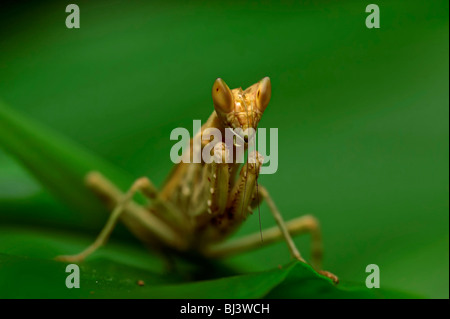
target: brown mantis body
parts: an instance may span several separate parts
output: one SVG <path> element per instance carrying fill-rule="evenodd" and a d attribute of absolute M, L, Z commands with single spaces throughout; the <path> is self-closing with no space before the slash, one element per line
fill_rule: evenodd
<path fill-rule="evenodd" d="M 241 88 L 230 90 L 223 80 L 217 79 L 213 85 L 212 94 L 215 110 L 191 142 L 188 157 L 175 166 L 169 177 L 159 192 L 147 177 L 141 178 L 135 181 L 125 195 L 104 176 L 97 172 L 90 172 L 86 178 L 87 185 L 103 199 L 109 208 L 113 209 L 106 225 L 94 243 L 78 255 L 57 257 L 60 260 L 73 262 L 82 261 L 105 243 L 120 218 L 139 239 L 150 245 L 181 252 L 193 251 L 208 258 L 219 258 L 261 247 L 279 240 L 285 240 L 292 256 L 304 263 L 305 261 L 292 240 L 292 236 L 310 232 L 312 244 L 312 265 L 322 273 L 337 282 L 337 277 L 330 273 L 319 270 L 322 256 L 322 245 L 319 224 L 313 216 L 307 215 L 285 222 L 266 189 L 256 183 L 263 160 L 256 150 L 249 153 L 247 162 L 242 165 L 229 158 L 231 150 L 223 139 L 213 146 L 213 155 L 216 160 L 211 162 L 190 163 L 187 159 L 192 159 L 196 152 L 201 152 L 208 141 L 202 140 L 202 133 L 209 128 L 215 128 L 223 132 L 228 128 L 240 128 L 242 133 L 236 137 L 247 151 L 251 129 L 255 130 L 271 98 L 271 83 L 267 77 L 245 90 Z M 257 233 L 233 240 L 225 241 L 242 223 L 263 200 L 267 203 L 278 226 Z M 150 201 L 148 206 L 139 205 L 132 200 L 136 192 L 140 192 Z M 195 150 L 194 146 L 196 139 L 200 139 L 201 148 Z"/>

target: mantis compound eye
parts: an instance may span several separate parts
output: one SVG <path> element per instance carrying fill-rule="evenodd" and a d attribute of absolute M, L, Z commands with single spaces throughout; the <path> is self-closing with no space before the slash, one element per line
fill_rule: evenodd
<path fill-rule="evenodd" d="M 217 78 L 215 82 L 212 89 L 212 95 L 214 106 L 216 110 L 219 114 L 228 113 L 233 110 L 233 96 L 231 91 L 225 82 L 221 78 Z"/>
<path fill-rule="evenodd" d="M 256 92 L 256 105 L 260 112 L 263 112 L 266 108 L 270 100 L 271 96 L 271 84 L 270 79 L 269 77 L 265 77 L 259 82 L 259 86 Z"/>

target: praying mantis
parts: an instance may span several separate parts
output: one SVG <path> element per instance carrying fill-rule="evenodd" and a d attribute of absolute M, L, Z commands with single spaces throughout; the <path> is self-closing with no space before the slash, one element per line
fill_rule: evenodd
<path fill-rule="evenodd" d="M 212 88 L 212 97 L 214 110 L 207 121 L 190 141 L 188 159 L 175 165 L 168 178 L 159 191 L 147 177 L 138 178 L 125 194 L 114 184 L 99 172 L 93 171 L 87 174 L 85 179 L 87 186 L 95 192 L 112 212 L 102 230 L 94 242 L 79 254 L 56 257 L 59 261 L 80 262 L 106 243 L 119 219 L 128 227 L 132 233 L 145 243 L 154 247 L 182 253 L 193 252 L 207 258 L 221 258 L 259 248 L 281 240 L 285 241 L 292 257 L 306 264 L 291 236 L 307 233 L 311 234 L 311 264 L 316 271 L 337 283 L 338 279 L 334 274 L 321 270 L 322 250 L 321 230 L 317 219 L 311 215 L 305 215 L 285 222 L 266 188 L 258 184 L 258 176 L 264 160 L 259 153 L 248 149 L 248 143 L 271 99 L 271 80 L 266 77 L 244 90 L 238 88 L 231 90 L 221 78 L 216 79 Z M 240 129 L 234 138 L 238 141 L 233 147 L 242 147 L 249 152 L 247 161 L 242 165 L 230 159 L 230 153 L 235 154 L 223 140 L 216 143 L 211 150 L 214 160 L 209 163 L 203 161 L 196 163 L 189 161 L 197 152 L 201 152 L 208 143 L 201 136 L 208 128 L 215 128 L 223 133 L 227 128 Z M 227 240 L 262 202 L 267 202 L 268 207 L 278 225 L 234 240 Z M 140 204 L 132 199 L 139 191 L 148 201 L 147 205 Z M 199 138 L 201 147 L 196 149 L 194 145 Z"/>

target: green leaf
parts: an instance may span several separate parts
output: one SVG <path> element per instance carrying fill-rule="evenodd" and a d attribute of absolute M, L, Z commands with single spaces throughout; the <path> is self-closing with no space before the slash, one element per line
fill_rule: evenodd
<path fill-rule="evenodd" d="M 401 299 L 424 298 L 420 296 L 390 289 L 380 288 L 381 289 L 374 288 L 370 289 L 363 285 L 359 284 L 343 282 L 336 285 L 331 284 L 328 280 L 321 278 L 307 265 L 296 263 L 296 270 L 290 271 L 286 279 L 271 291 L 266 297 L 276 299 L 280 298 L 289 299 L 295 298 L 296 299 L 371 299 L 390 298 Z"/>
<path fill-rule="evenodd" d="M 100 171 L 120 186 L 125 188 L 132 184 L 133 178 L 129 175 L 89 152 L 72 141 L 38 124 L 13 110 L 0 101 L 0 145 L 24 165 L 48 190 L 68 204 L 69 207 L 78 211 L 80 217 L 86 225 L 92 224 L 99 225 L 103 223 L 103 218 L 99 218 L 104 209 L 97 197 L 84 185 L 84 177 L 89 171 L 96 170 Z"/>
<path fill-rule="evenodd" d="M 130 244 L 112 242 L 80 265 L 80 289 L 67 289 L 64 282 L 68 275 L 65 271 L 66 264 L 52 260 L 55 255 L 76 252 L 83 248 L 91 239 L 83 236 L 40 229 L 7 228 L 0 228 L 0 298 L 188 298 L 315 298 L 410 298 L 415 296 L 391 291 L 367 288 L 360 285 L 341 284 L 334 286 L 329 279 L 319 275 L 306 264 L 294 262 L 284 267 L 265 271 L 224 277 L 219 279 L 194 281 L 184 269 L 177 268 L 177 272 L 168 272 L 157 257 Z M 137 285 L 138 281 L 144 281 L 144 286 Z"/>

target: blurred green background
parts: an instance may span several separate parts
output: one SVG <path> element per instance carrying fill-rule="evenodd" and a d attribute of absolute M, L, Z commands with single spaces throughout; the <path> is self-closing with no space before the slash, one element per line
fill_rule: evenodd
<path fill-rule="evenodd" d="M 338 275 L 343 281 L 364 283 L 366 265 L 374 263 L 380 266 L 382 286 L 417 293 L 426 297 L 449 298 L 449 145 L 448 124 L 449 82 L 448 1 L 377 1 L 381 12 L 381 29 L 367 29 L 365 7 L 372 2 L 356 1 L 262 1 L 181 1 L 177 2 L 111 1 L 77 1 L 81 11 L 81 29 L 65 28 L 66 2 L 15 3 L 4 6 L 0 12 L 0 99 L 16 110 L 69 138 L 136 177 L 146 175 L 160 186 L 172 166 L 169 155 L 173 142 L 169 140 L 170 131 L 176 127 L 192 128 L 192 119 L 205 121 L 213 110 L 210 93 L 214 78 L 222 77 L 231 88 L 246 87 L 269 75 L 272 81 L 272 99 L 259 126 L 279 129 L 279 167 L 276 174 L 261 176 L 260 183 L 266 185 L 286 220 L 309 212 L 316 215 L 322 223 L 325 249 L 324 268 Z M 6 152 L 0 152 L 0 237 L 17 233 L 15 242 L 0 241 L 0 252 L 20 251 L 20 239 L 30 228 L 51 227 L 63 232 L 96 234 L 104 222 L 104 215 L 86 217 L 60 201 L 44 188 Z M 267 270 L 290 260 L 284 242 L 234 258 L 229 262 L 248 271 Z M 259 231 L 258 217 L 253 215 L 236 235 Z M 265 205 L 261 209 L 262 227 L 275 225 Z M 309 237 L 295 238 L 305 255 L 309 255 Z"/>

